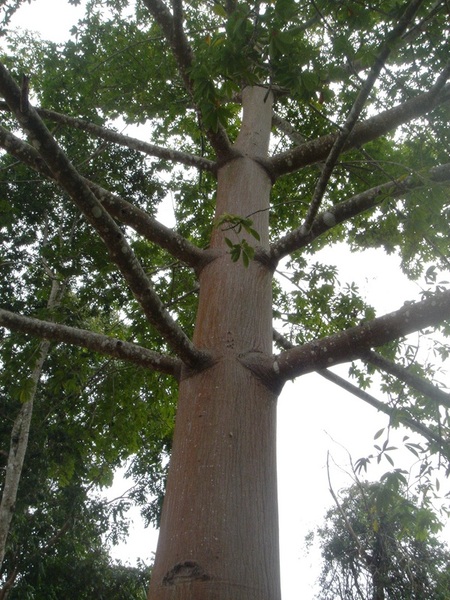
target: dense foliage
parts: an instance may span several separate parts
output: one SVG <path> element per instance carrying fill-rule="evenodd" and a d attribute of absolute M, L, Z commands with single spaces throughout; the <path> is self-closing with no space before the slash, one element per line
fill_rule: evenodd
<path fill-rule="evenodd" d="M 450 553 L 445 545 L 435 536 L 442 526 L 426 501 L 419 503 L 417 498 L 411 497 L 407 492 L 406 480 L 400 472 L 391 472 L 379 483 L 358 482 L 341 493 L 336 505 L 327 512 L 324 525 L 316 531 L 322 551 L 323 567 L 320 579 L 320 599 L 344 598 L 349 600 L 362 598 L 406 600 L 444 599 L 448 597 Z"/>

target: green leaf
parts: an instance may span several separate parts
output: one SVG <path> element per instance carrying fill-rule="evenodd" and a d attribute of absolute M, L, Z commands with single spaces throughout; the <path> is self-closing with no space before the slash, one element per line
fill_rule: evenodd
<path fill-rule="evenodd" d="M 226 18 L 227 16 L 226 10 L 222 4 L 218 2 L 214 2 L 213 5 L 212 9 L 215 14 L 221 17 Z"/>
<path fill-rule="evenodd" d="M 394 466 L 394 462 L 392 458 L 388 454 L 384 454 L 385 457 L 392 466 Z"/>
<path fill-rule="evenodd" d="M 23 382 L 21 387 L 19 391 L 19 401 L 23 404 L 31 400 L 33 394 L 35 389 L 35 381 L 30 377 Z"/>
<path fill-rule="evenodd" d="M 383 435 L 384 431 L 384 426 L 381 430 L 380 428 L 373 437 L 374 440 L 376 440 Z"/>

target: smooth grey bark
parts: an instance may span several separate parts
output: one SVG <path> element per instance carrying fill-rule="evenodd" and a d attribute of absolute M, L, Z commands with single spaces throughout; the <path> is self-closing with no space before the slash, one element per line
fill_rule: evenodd
<path fill-rule="evenodd" d="M 39 346 L 38 358 L 33 369 L 31 376 L 32 385 L 29 394 L 29 399 L 22 404 L 13 424 L 10 439 L 10 444 L 0 505 L 0 569 L 5 556 L 7 541 L 14 512 L 19 485 L 28 443 L 31 420 L 33 412 L 33 405 L 39 379 L 42 371 L 42 367 L 47 356 L 50 345 L 49 341 L 41 341 Z"/>
<path fill-rule="evenodd" d="M 10 447 L 7 461 L 0 505 L 0 570 L 5 556 L 7 541 L 13 516 L 24 462 L 27 449 L 32 416 L 35 397 L 43 366 L 49 352 L 50 344 L 49 340 L 42 340 L 39 344 L 37 358 L 30 376 L 31 383 L 27 399 L 21 406 L 13 424 L 10 439 Z M 50 293 L 46 308 L 52 309 L 58 304 L 63 287 L 58 279 L 53 279 Z"/>

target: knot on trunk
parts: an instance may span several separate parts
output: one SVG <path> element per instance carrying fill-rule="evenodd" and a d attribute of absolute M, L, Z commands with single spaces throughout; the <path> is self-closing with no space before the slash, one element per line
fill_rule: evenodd
<path fill-rule="evenodd" d="M 193 561 L 185 561 L 177 564 L 167 572 L 163 579 L 163 585 L 169 586 L 170 585 L 176 585 L 182 583 L 187 583 L 196 580 L 202 580 L 204 581 L 210 579 L 210 577 L 199 564 Z"/>

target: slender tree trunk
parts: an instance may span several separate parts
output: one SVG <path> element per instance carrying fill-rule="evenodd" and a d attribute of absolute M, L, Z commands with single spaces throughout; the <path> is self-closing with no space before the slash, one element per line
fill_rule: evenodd
<path fill-rule="evenodd" d="M 29 399 L 22 404 L 13 424 L 10 440 L 10 447 L 0 505 L 0 570 L 3 563 L 6 549 L 6 545 L 13 514 L 24 461 L 27 448 L 35 395 L 43 364 L 47 356 L 50 343 L 43 340 L 39 345 L 38 357 L 31 376 L 32 384 L 29 394 Z"/>
<path fill-rule="evenodd" d="M 373 591 L 372 600 L 385 600 L 386 567 L 386 562 L 385 551 L 383 541 L 383 535 L 379 531 L 376 536 L 376 540 L 372 566 L 372 573 Z"/>
<path fill-rule="evenodd" d="M 246 268 L 241 261 L 232 263 L 223 236 L 233 239 L 234 232 L 216 229 L 212 237 L 211 250 L 215 257 L 200 273 L 200 299 L 194 338 L 196 345 L 212 352 L 216 360 L 212 367 L 199 373 L 185 372 L 180 387 L 174 442 L 155 564 L 148 597 L 152 600 L 276 600 L 280 598 L 276 465 L 276 393 L 265 386 L 240 360 L 249 352 L 271 353 L 272 326 L 271 269 L 255 260 Z M 244 92 L 244 123 L 234 147 L 241 156 L 223 166 L 218 175 L 217 217 L 226 212 L 246 217 L 250 215 L 264 247 L 268 245 L 268 207 L 271 183 L 267 175 L 254 158 L 267 155 L 271 123 L 271 100 L 265 89 L 248 87 Z M 257 242 L 250 237 L 246 237 L 250 245 Z"/>
<path fill-rule="evenodd" d="M 47 357 L 50 346 L 50 341 L 42 340 L 39 345 L 37 358 L 30 377 L 32 382 L 27 399 L 21 406 L 13 424 L 10 439 L 10 446 L 0 504 L 0 571 L 2 566 L 6 550 L 6 546 L 12 519 L 26 453 L 28 445 L 29 434 L 33 410 L 34 400 L 43 365 Z M 53 279 L 47 307 L 51 309 L 57 305 L 61 292 L 61 284 L 57 279 Z M 12 588 L 12 582 L 7 583 L 7 589 Z"/>
<path fill-rule="evenodd" d="M 8 596 L 14 585 L 16 578 L 18 574 L 18 568 L 14 568 L 12 572 L 4 583 L 2 588 L 0 590 L 0 600 L 7 600 Z"/>

